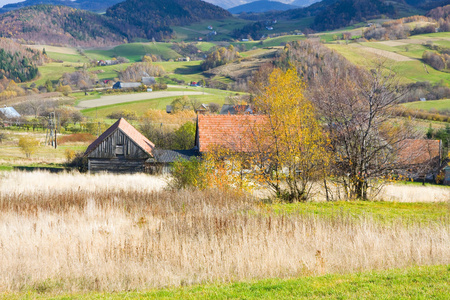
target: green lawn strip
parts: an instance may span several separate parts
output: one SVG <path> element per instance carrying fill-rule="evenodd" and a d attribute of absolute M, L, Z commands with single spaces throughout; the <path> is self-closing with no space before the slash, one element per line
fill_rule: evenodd
<path fill-rule="evenodd" d="M 337 274 L 312 277 L 305 277 L 289 279 L 272 279 L 224 284 L 206 284 L 187 287 L 162 289 L 158 290 L 109 293 L 104 292 L 79 294 L 39 294 L 33 291 L 19 294 L 6 293 L 0 294 L 5 300 L 20 299 L 133 299 L 447 299 L 450 292 L 450 265 L 445 266 L 423 266 L 404 269 L 398 269 L 347 274 L 341 275 Z"/>
<path fill-rule="evenodd" d="M 69 54 L 54 52 L 50 52 L 48 51 L 46 52 L 49 57 L 55 60 L 60 60 L 65 62 L 80 63 L 88 63 L 89 61 L 89 59 L 84 56 L 75 54 Z"/>
<path fill-rule="evenodd" d="M 357 65 L 366 67 L 367 68 L 371 67 L 371 62 L 377 59 L 377 55 L 371 52 L 368 52 L 363 49 L 352 44 L 347 45 L 339 44 L 326 44 L 327 47 L 334 50 L 342 55 L 351 62 Z M 391 62 L 391 60 L 388 61 Z"/>
<path fill-rule="evenodd" d="M 76 71 L 75 67 L 79 65 L 76 63 L 50 63 L 39 67 L 39 71 L 40 75 L 37 80 L 33 81 L 38 85 L 42 85 L 49 79 L 56 82 L 57 81 L 61 78 L 64 73 L 71 73 Z"/>
<path fill-rule="evenodd" d="M 401 104 L 407 108 L 416 109 L 429 111 L 431 110 L 442 111 L 446 111 L 450 110 L 450 99 L 443 99 L 441 100 L 429 100 L 424 102 L 422 101 L 412 102 Z"/>
<path fill-rule="evenodd" d="M 408 38 L 412 39 L 420 39 L 426 41 L 427 41 L 427 38 L 450 38 L 450 32 L 441 32 L 437 33 L 434 33 L 417 35 L 413 35 Z"/>
<path fill-rule="evenodd" d="M 198 42 L 196 45 L 196 47 L 200 50 L 204 52 L 208 51 L 215 46 L 217 46 L 213 43 L 209 42 Z"/>
<path fill-rule="evenodd" d="M 134 111 L 140 116 L 144 114 L 147 110 L 151 109 L 166 110 L 166 105 L 170 105 L 173 100 L 182 96 L 170 96 L 172 97 L 167 97 L 155 99 L 143 100 L 117 104 L 104 106 L 95 108 L 91 108 L 85 109 L 81 111 L 84 115 L 90 117 L 94 117 L 105 118 L 112 113 L 122 110 L 129 110 Z M 191 99 L 195 99 L 202 103 L 208 103 L 213 102 L 222 105 L 225 101 L 224 96 L 214 95 L 208 95 L 193 95 L 187 96 Z"/>
<path fill-rule="evenodd" d="M 130 60 L 130 62 L 136 62 L 141 61 L 142 57 L 147 54 L 153 54 L 162 57 L 164 60 L 175 59 L 181 56 L 171 49 L 171 43 L 130 43 L 120 45 L 108 50 L 86 50 L 85 53 L 89 58 L 97 60 L 102 59 L 110 59 L 114 57 L 119 56 L 124 57 Z"/>
<path fill-rule="evenodd" d="M 448 40 L 441 40 L 437 41 L 433 41 L 433 44 L 435 44 L 446 47 L 450 47 L 450 41 Z"/>
<path fill-rule="evenodd" d="M 367 217 L 383 223 L 390 223 L 398 221 L 431 222 L 444 220 L 449 222 L 450 210 L 450 204 L 445 202 L 427 203 L 405 203 L 401 202 L 369 201 L 339 201 L 335 202 L 315 202 L 284 204 L 271 204 L 266 206 L 267 210 L 282 214 L 292 214 L 311 215 L 327 217 L 350 217 L 356 219 Z"/>
<path fill-rule="evenodd" d="M 395 70 L 399 75 L 408 79 L 414 82 L 421 81 L 428 81 L 434 83 L 442 81 L 448 85 L 450 82 L 450 73 L 441 72 L 436 70 L 430 66 L 424 67 L 424 64 L 420 61 L 409 61 L 405 62 L 397 62 L 395 65 Z"/>
<path fill-rule="evenodd" d="M 101 60 L 108 60 L 112 59 L 113 55 L 111 51 L 110 53 L 110 50 L 105 50 L 95 49 L 93 50 L 85 50 L 85 55 L 90 58 L 89 59 L 98 61 Z"/>

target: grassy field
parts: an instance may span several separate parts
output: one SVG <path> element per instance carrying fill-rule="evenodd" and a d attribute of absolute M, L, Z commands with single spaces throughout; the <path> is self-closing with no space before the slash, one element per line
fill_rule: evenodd
<path fill-rule="evenodd" d="M 443 202 L 427 203 L 421 202 L 417 203 L 403 202 L 378 201 L 374 202 L 347 202 L 339 201 L 337 202 L 314 202 L 298 204 L 274 204 L 267 207 L 268 210 L 280 214 L 289 214 L 314 215 L 327 216 L 344 215 L 355 219 L 364 218 L 370 218 L 385 223 L 391 223 L 414 220 L 416 222 L 439 222 L 444 219 L 450 218 L 450 203 Z M 450 196 L 450 189 L 447 194 Z"/>
<path fill-rule="evenodd" d="M 370 60 L 376 59 L 377 55 L 371 52 L 367 51 L 364 47 L 377 49 L 405 56 L 412 59 L 412 61 L 396 61 L 394 58 L 388 59 L 389 63 L 398 74 L 408 82 L 424 81 L 428 81 L 433 83 L 441 81 L 448 84 L 450 83 L 450 74 L 445 72 L 441 72 L 434 69 L 430 66 L 425 66 L 421 60 L 423 52 L 428 49 L 424 44 L 429 43 L 446 46 L 450 46 L 450 33 L 446 32 L 438 33 L 410 36 L 408 39 L 388 41 L 370 42 L 365 42 L 354 44 L 343 45 L 331 44 L 327 46 L 340 53 L 352 62 L 359 65 L 370 67 Z"/>
<path fill-rule="evenodd" d="M 97 299 L 101 298 L 116 299 L 229 299 L 357 299 L 397 299 L 401 298 L 408 299 L 446 299 L 450 291 L 450 287 L 447 283 L 450 279 L 450 266 L 430 266 L 388 270 L 341 275 L 331 275 L 312 277 L 285 279 L 271 279 L 227 284 L 201 285 L 190 287 L 155 290 L 140 292 L 101 293 L 75 294 L 57 294 L 43 295 L 35 292 L 30 294 L 3 294 L 5 300 L 21 299 L 25 297 L 36 299 L 65 299 L 69 298 L 86 299 Z"/>
<path fill-rule="evenodd" d="M 59 60 L 70 63 L 89 63 L 89 59 L 79 54 L 69 54 L 54 52 L 47 51 L 47 54 L 50 58 L 58 61 Z"/>
<path fill-rule="evenodd" d="M 83 115 L 90 117 L 94 117 L 105 118 L 111 113 L 126 109 L 127 110 L 135 111 L 138 116 L 142 116 L 147 110 L 151 109 L 166 110 L 166 105 L 170 105 L 172 101 L 179 97 L 167 97 L 163 98 L 147 100 L 131 102 L 112 105 L 95 108 L 91 108 L 82 110 Z M 224 103 L 224 98 L 219 96 L 213 95 L 199 95 L 197 96 L 190 96 L 190 98 L 195 99 L 201 103 L 208 103 L 213 102 L 217 103 L 221 105 Z"/>
<path fill-rule="evenodd" d="M 40 76 L 35 80 L 33 82 L 37 85 L 42 85 L 49 79 L 55 82 L 56 82 L 61 78 L 64 73 L 71 73 L 76 71 L 76 67 L 78 67 L 82 65 L 83 64 L 75 63 L 49 63 L 42 66 L 40 66 L 39 69 Z"/>
<path fill-rule="evenodd" d="M 132 62 L 136 62 L 141 61 L 142 57 L 147 54 L 153 54 L 159 56 L 164 60 L 175 59 L 181 56 L 171 49 L 171 43 L 130 43 L 128 44 L 123 44 L 115 47 L 109 50 L 86 50 L 85 53 L 89 58 L 93 60 L 108 59 L 119 56 L 124 57 L 128 59 Z"/>
<path fill-rule="evenodd" d="M 387 64 L 406 82 L 428 81 L 434 83 L 442 81 L 448 84 L 450 83 L 450 73 L 441 72 L 436 70 L 429 66 L 425 66 L 421 61 L 417 60 L 401 62 L 386 58 L 381 58 L 387 61 Z M 347 45 L 339 44 L 328 44 L 327 47 L 335 50 L 353 63 L 359 65 L 370 68 L 372 64 L 378 57 L 375 53 L 368 52 L 364 48 L 358 47 L 352 44 Z M 383 46 L 377 48 L 384 48 L 380 50 L 388 51 L 389 47 Z"/>
<path fill-rule="evenodd" d="M 166 105 L 168 105 L 175 99 L 182 96 L 174 96 L 172 97 L 168 97 L 146 100 L 137 101 L 92 108 L 82 110 L 83 115 L 90 117 L 107 118 L 105 117 L 113 112 L 125 109 L 135 111 L 139 117 L 140 116 L 150 109 L 166 110 Z M 199 103 L 216 103 L 222 105 L 229 102 L 228 97 L 235 94 L 228 91 L 206 88 L 194 88 L 190 87 L 186 88 L 175 87 L 171 87 L 166 91 L 191 91 L 204 92 L 204 95 L 195 95 L 187 96 L 191 99 L 195 100 Z M 80 98 L 80 101 L 94 99 L 101 97 L 97 93 L 96 95 Z"/>
<path fill-rule="evenodd" d="M 420 101 L 416 102 L 405 103 L 403 104 L 402 105 L 408 108 L 415 109 L 430 111 L 432 110 L 441 111 L 446 111 L 446 112 L 450 111 L 450 99 L 443 99 L 441 100 L 429 100 L 425 102 Z"/>
<path fill-rule="evenodd" d="M 0 184 L 0 245 L 4 245 L 0 259 L 0 290 L 7 296 L 30 295 L 78 297 L 124 296 L 116 292 L 137 291 L 129 296 L 138 298 L 143 296 L 196 297 L 204 295 L 205 299 L 213 293 L 221 297 L 264 296 L 267 292 L 286 297 L 291 294 L 317 296 L 364 295 L 390 277 L 391 281 L 383 283 L 413 295 L 425 291 L 426 295 L 440 295 L 448 277 L 448 267 L 420 268 L 359 274 L 365 272 L 430 265 L 448 265 L 450 261 L 448 203 L 424 203 L 404 204 L 381 202 L 270 204 L 264 204 L 248 196 L 230 191 L 207 190 L 203 191 L 164 191 L 167 179 L 146 175 L 114 175 L 108 174 L 86 175 L 74 173 L 53 174 L 42 172 L 2 172 Z M 276 282 L 277 288 L 263 288 L 271 282 Z M 422 278 L 432 277 L 432 287 Z M 380 287 L 375 293 L 391 293 Z M 313 282 L 316 290 L 312 290 L 308 282 Z M 67 291 L 83 294 L 66 295 Z M 416 284 L 410 283 L 416 277 Z M 244 287 L 253 286 L 250 291 Z"/>
<path fill-rule="evenodd" d="M 45 144 L 46 132 L 41 130 L 34 132 L 29 132 L 6 130 L 1 130 L 1 133 L 5 133 L 6 137 L 0 145 L 0 164 L 2 168 L 10 169 L 15 166 L 44 167 L 61 167 L 62 163 L 66 162 L 66 150 L 83 151 L 87 148 L 88 143 L 71 143 L 58 145 L 56 149 Z M 30 158 L 26 158 L 25 154 L 21 150 L 18 145 L 19 138 L 24 135 L 30 136 L 40 141 L 40 145 L 34 154 L 32 154 Z"/>

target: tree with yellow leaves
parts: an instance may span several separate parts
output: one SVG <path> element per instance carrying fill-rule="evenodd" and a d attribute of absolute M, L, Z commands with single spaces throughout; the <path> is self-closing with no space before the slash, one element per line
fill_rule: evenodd
<path fill-rule="evenodd" d="M 255 98 L 254 102 L 257 112 L 266 115 L 266 121 L 264 125 L 256 126 L 252 129 L 255 148 L 255 153 L 254 157 L 257 167 L 259 178 L 271 188 L 277 196 L 289 201 L 306 201 L 310 195 L 313 183 L 325 176 L 330 158 L 327 149 L 327 139 L 317 118 L 312 103 L 304 96 L 305 86 L 294 69 L 289 69 L 285 73 L 279 69 L 274 69 L 269 77 L 268 81 Z"/>

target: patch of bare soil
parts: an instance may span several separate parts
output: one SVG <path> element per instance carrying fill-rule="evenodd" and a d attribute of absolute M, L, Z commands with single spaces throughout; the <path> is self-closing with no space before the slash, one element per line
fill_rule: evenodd
<path fill-rule="evenodd" d="M 76 55 L 78 54 L 76 49 L 69 47 L 61 47 L 45 45 L 27 45 L 25 46 L 34 49 L 40 50 L 42 51 L 45 47 L 46 52 L 51 52 L 65 54 L 72 54 Z"/>
<path fill-rule="evenodd" d="M 262 53 L 257 53 L 256 55 L 243 58 L 236 60 L 233 62 L 210 70 L 206 72 L 204 72 L 212 76 L 221 76 L 228 77 L 234 80 L 242 79 L 252 75 L 253 72 L 258 70 L 261 65 L 267 62 L 270 62 L 273 57 L 278 50 L 276 49 L 271 49 Z"/>
<path fill-rule="evenodd" d="M 380 56 L 399 62 L 413 61 L 414 60 L 406 56 L 387 51 L 364 46 L 359 46 L 357 47 L 365 51 L 373 53 L 379 56 Z"/>
<path fill-rule="evenodd" d="M 407 43 L 402 42 L 398 41 L 381 41 L 383 42 L 378 42 L 381 44 L 393 47 L 400 46 L 405 46 Z"/>

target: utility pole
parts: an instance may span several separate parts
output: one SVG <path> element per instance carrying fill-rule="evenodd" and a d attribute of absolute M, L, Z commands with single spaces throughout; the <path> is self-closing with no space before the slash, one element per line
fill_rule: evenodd
<path fill-rule="evenodd" d="M 55 148 L 57 148 L 57 140 L 56 127 L 55 112 L 51 112 L 49 116 L 48 121 L 46 135 L 46 139 L 45 144 L 50 145 Z"/>

